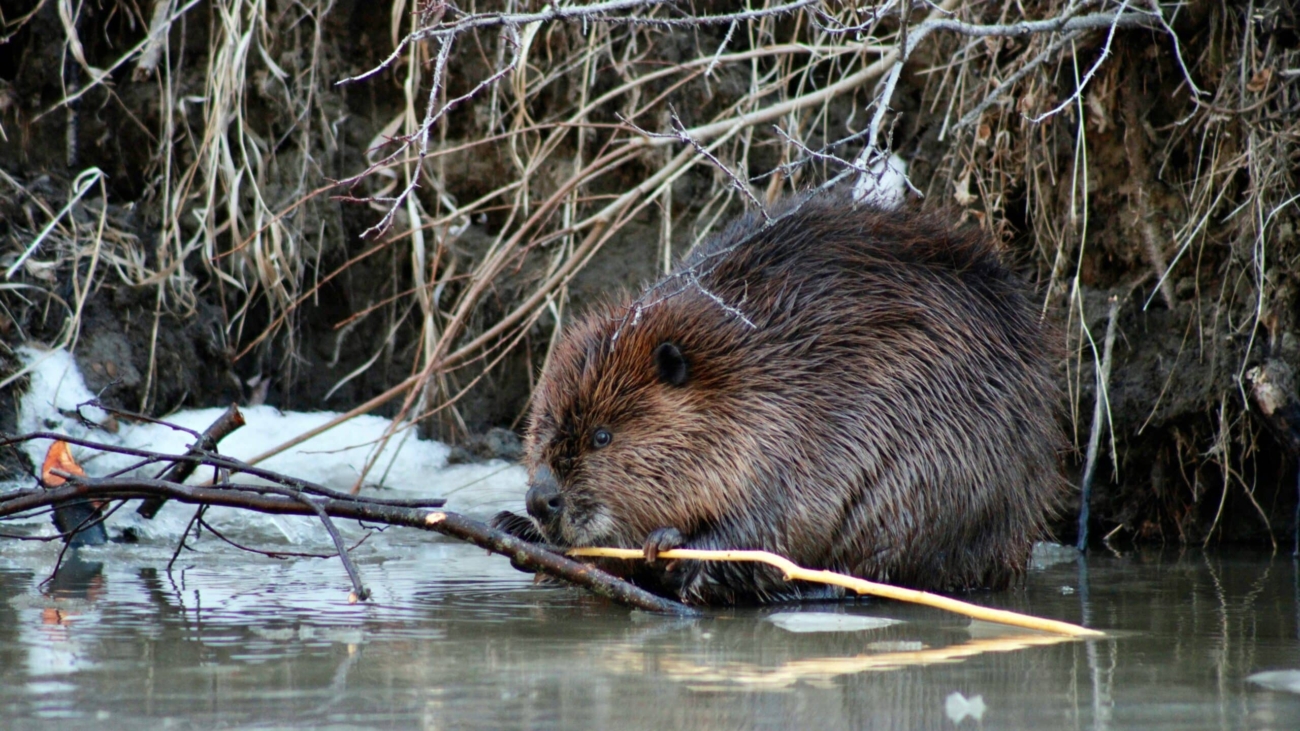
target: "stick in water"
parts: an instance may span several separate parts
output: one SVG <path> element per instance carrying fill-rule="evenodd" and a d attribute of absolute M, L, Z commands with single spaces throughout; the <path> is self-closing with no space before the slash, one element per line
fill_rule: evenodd
<path fill-rule="evenodd" d="M 659 559 L 678 560 L 728 561 L 759 562 L 768 564 L 783 570 L 786 580 L 799 580 L 844 587 L 859 593 L 928 606 L 990 622 L 1077 637 L 1104 637 L 1105 633 L 1073 624 L 975 605 L 935 594 L 873 582 L 830 571 L 806 569 L 777 554 L 761 551 L 739 550 L 724 551 L 714 550 L 674 549 L 658 553 Z M 638 549 L 594 548 L 577 548 L 567 551 L 570 556 L 633 559 L 644 559 L 644 552 Z"/>
<path fill-rule="evenodd" d="M 203 432 L 200 437 L 187 451 L 186 456 L 198 457 L 204 454 L 216 451 L 216 445 L 229 434 L 245 425 L 245 420 L 237 404 L 231 404 L 226 411 Z M 198 466 L 200 462 L 176 462 L 158 478 L 183 484 Z M 150 498 L 143 501 L 137 508 L 137 513 L 147 519 L 153 519 L 165 502 L 166 498 Z"/>

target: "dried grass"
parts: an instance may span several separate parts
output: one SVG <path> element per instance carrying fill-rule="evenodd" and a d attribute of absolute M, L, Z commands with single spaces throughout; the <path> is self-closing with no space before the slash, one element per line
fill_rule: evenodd
<path fill-rule="evenodd" d="M 88 30 L 71 10 L 60 15 L 79 84 L 33 124 L 96 93 L 114 94 L 112 70 L 126 67 L 157 88 L 142 122 L 156 141 L 143 205 L 153 216 L 146 240 L 74 184 L 70 192 L 33 192 L 12 178 L 3 182 L 41 209 L 29 222 L 10 222 L 9 240 L 34 246 L 16 283 L 0 291 L 5 308 L 44 307 L 31 288 L 55 289 L 41 271 L 78 271 L 77 262 L 91 261 L 91 276 L 78 280 L 62 342 L 75 342 L 79 309 L 101 281 L 155 289 L 158 309 L 184 313 L 207 286 L 227 308 L 228 338 L 239 358 L 275 356 L 289 378 L 296 361 L 298 319 L 326 283 L 354 267 L 392 261 L 393 285 L 339 324 L 341 342 L 359 322 L 374 323 L 391 337 L 337 384 L 403 357 L 408 378 L 389 391 L 401 426 L 440 414 L 459 425 L 458 400 L 515 347 L 546 358 L 575 276 L 634 223 L 657 226 L 660 267 L 744 207 L 761 207 L 788 193 L 860 177 L 892 152 L 909 160 L 922 207 L 948 210 L 997 234 L 1039 275 L 1046 311 L 1063 319 L 1077 445 L 1100 359 L 1090 333 L 1107 314 L 1086 293 L 1119 294 L 1128 311 L 1155 306 L 1196 312 L 1185 342 L 1203 360 L 1226 333 L 1242 341 L 1225 368 L 1239 376 L 1261 354 L 1262 328 L 1296 259 L 1295 227 L 1300 107 L 1300 53 L 1272 28 L 1295 22 L 1281 2 L 1256 1 L 1252 14 L 1212 3 L 1162 4 L 1144 0 L 839 4 L 810 2 L 684 5 L 638 0 L 584 4 L 500 2 L 462 8 L 435 1 L 389 4 L 386 47 L 369 70 L 342 56 L 348 21 L 331 1 L 220 0 L 205 6 L 162 0 L 132 16 L 136 32 L 101 71 L 80 49 Z M 1244 395 L 1227 380 L 1208 400 L 1201 461 L 1241 472 L 1215 444 L 1254 443 L 1249 421 L 1221 414 L 1245 409 Z M 345 217 L 371 209 L 366 242 L 348 239 Z M 357 122 L 348 94 L 378 96 L 370 118 Z M 364 160 L 339 130 L 368 124 Z M 1128 437 L 1111 431 L 1112 468 L 1119 469 Z M 486 246 L 469 252 L 464 244 L 469 229 L 490 232 Z M 186 33 L 206 39 L 206 56 L 188 50 Z M 27 21 L 9 18 L 6 35 Z"/>

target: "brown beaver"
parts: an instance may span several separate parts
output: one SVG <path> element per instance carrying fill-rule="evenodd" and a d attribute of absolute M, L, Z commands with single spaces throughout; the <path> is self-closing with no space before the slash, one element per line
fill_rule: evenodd
<path fill-rule="evenodd" d="M 824 196 L 804 201 L 769 221 L 750 215 L 688 254 L 677 270 L 634 300 L 596 310 L 571 326 L 558 344 L 532 398 L 524 458 L 530 474 L 527 508 L 543 538 L 554 545 L 644 547 L 650 556 L 672 547 L 769 550 L 800 564 L 918 588 L 949 591 L 1004 586 L 1020 573 L 1065 487 L 1058 462 L 1058 394 L 1051 375 L 1050 346 L 1023 283 L 1001 262 L 995 244 L 978 232 L 958 231 L 936 220 Z M 761 565 L 659 560 L 604 565 L 655 591 L 692 603 L 730 603 L 807 597 L 811 587 L 785 582 L 778 571 Z M 523 518 L 504 513 L 496 524 L 525 535 L 532 533 Z"/>

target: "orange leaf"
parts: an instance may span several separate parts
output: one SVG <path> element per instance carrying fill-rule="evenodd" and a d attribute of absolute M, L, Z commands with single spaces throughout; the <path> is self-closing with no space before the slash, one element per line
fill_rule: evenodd
<path fill-rule="evenodd" d="M 60 440 L 54 442 L 47 452 L 41 471 L 41 479 L 47 486 L 54 487 L 61 485 L 67 482 L 65 478 L 52 472 L 56 469 L 63 472 L 80 476 L 85 476 L 86 474 L 73 457 L 66 442 Z"/>
<path fill-rule="evenodd" d="M 1252 79 L 1246 85 L 1247 90 L 1256 93 L 1264 91 L 1269 85 L 1273 72 L 1273 68 L 1269 67 L 1261 70 L 1253 75 Z"/>

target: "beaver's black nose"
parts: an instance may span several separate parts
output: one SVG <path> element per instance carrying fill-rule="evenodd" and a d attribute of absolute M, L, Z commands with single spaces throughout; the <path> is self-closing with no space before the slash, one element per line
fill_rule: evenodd
<path fill-rule="evenodd" d="M 563 505 L 563 500 L 553 473 L 548 467 L 542 466 L 535 471 L 526 495 L 526 504 L 527 512 L 534 518 L 543 524 L 548 523 L 556 518 L 562 509 Z"/>

